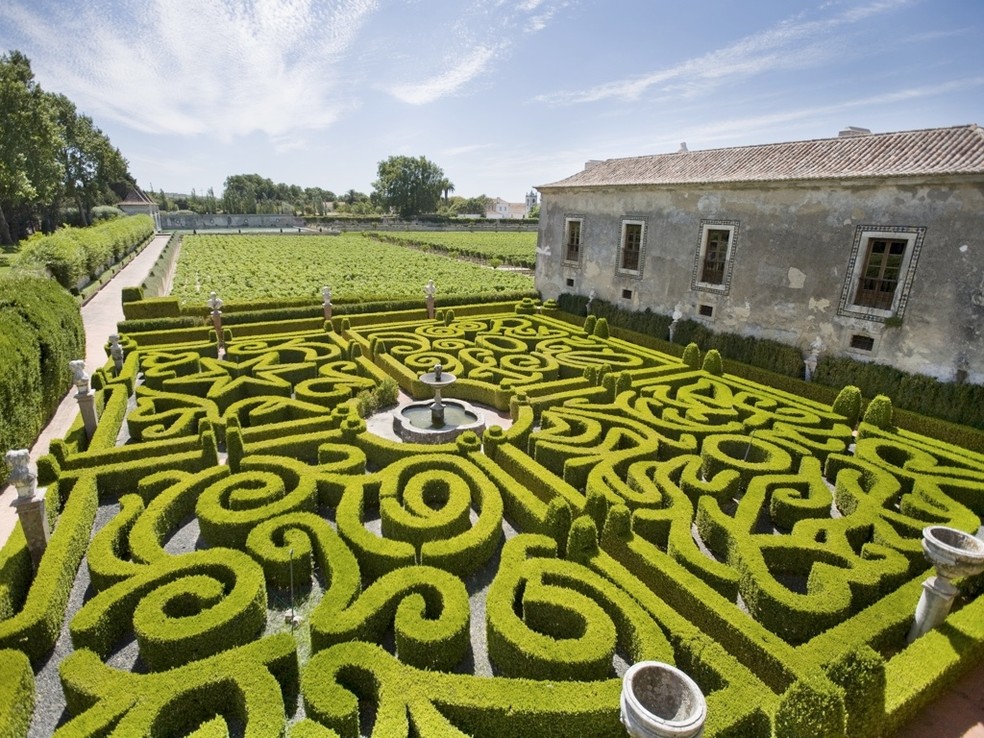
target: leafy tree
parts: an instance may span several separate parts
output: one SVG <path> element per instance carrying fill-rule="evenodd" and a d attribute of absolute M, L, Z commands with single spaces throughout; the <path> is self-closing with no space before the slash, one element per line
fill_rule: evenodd
<path fill-rule="evenodd" d="M 483 194 L 476 197 L 468 198 L 456 198 L 451 207 L 456 215 L 477 215 L 484 217 L 493 199 Z"/>
<path fill-rule="evenodd" d="M 50 101 L 63 135 L 63 143 L 59 158 L 64 171 L 63 195 L 77 206 L 83 225 L 91 225 L 90 209 L 98 205 L 112 205 L 125 195 L 134 181 L 128 170 L 128 162 L 89 117 L 78 113 L 74 104 L 64 95 L 48 94 Z"/>
<path fill-rule="evenodd" d="M 55 201 L 62 183 L 64 172 L 59 155 L 64 143 L 50 99 L 36 83 L 27 57 L 16 50 L 0 58 L 0 179 L 0 244 L 12 244 L 15 236 L 24 236 L 33 225 L 33 213 L 37 205 Z M 12 231 L 8 218 L 19 211 L 19 224 Z"/>
<path fill-rule="evenodd" d="M 450 184 L 445 177 L 442 169 L 424 157 L 392 156 L 378 164 L 377 180 L 373 184 L 375 198 L 383 207 L 395 210 L 403 218 L 411 218 L 424 213 L 436 212 L 445 183 Z"/>

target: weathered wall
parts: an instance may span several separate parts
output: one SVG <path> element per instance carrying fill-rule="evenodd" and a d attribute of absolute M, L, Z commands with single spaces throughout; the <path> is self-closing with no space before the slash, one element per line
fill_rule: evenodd
<path fill-rule="evenodd" d="M 775 339 L 807 348 L 819 335 L 824 350 L 894 365 L 902 369 L 951 380 L 962 369 L 970 382 L 984 383 L 984 182 L 944 180 L 918 186 L 898 181 L 812 185 L 755 185 L 545 190 L 542 198 L 536 285 L 546 299 L 567 292 L 596 296 L 629 309 L 649 309 L 669 315 L 677 308 L 687 317 L 705 322 L 711 329 Z M 869 320 L 837 314 L 850 264 L 857 225 L 925 227 L 925 236 L 900 320 Z M 733 256 L 733 271 L 726 295 L 691 288 L 703 219 L 737 221 L 738 231 Z M 641 277 L 618 274 L 617 262 L 622 220 L 644 218 L 646 225 Z M 580 266 L 564 265 L 564 217 L 583 217 Z M 871 352 L 850 348 L 852 335 L 869 335 L 875 340 Z M 712 318 L 699 315 L 700 305 L 714 309 Z"/>

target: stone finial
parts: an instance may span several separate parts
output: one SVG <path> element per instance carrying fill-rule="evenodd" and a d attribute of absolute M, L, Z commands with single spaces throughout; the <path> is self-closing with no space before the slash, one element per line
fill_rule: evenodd
<path fill-rule="evenodd" d="M 424 289 L 425 296 L 429 298 L 434 298 L 436 295 L 436 286 L 433 278 L 425 284 Z"/>
<path fill-rule="evenodd" d="M 69 362 L 69 367 L 73 375 L 73 383 L 77 389 L 78 394 L 86 394 L 89 390 L 90 375 L 85 370 L 85 363 L 83 359 L 77 359 Z"/>
<path fill-rule="evenodd" d="M 328 286 L 324 286 L 322 289 L 323 304 L 330 304 L 332 297 L 332 289 Z"/>
<path fill-rule="evenodd" d="M 433 372 L 434 374 L 435 380 L 441 380 L 443 369 L 442 365 L 440 363 L 436 363 L 433 368 Z"/>
<path fill-rule="evenodd" d="M 17 489 L 18 499 L 29 499 L 34 496 L 37 477 L 30 465 L 30 454 L 28 449 L 13 449 L 6 452 L 5 459 L 11 469 L 8 480 Z"/>
<path fill-rule="evenodd" d="M 212 291 L 208 300 L 207 304 L 210 308 L 213 314 L 220 312 L 223 302 L 217 295 L 216 291 Z"/>

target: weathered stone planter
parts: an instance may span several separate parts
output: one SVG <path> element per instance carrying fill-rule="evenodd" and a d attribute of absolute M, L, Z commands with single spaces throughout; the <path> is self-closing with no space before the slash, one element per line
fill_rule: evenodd
<path fill-rule="evenodd" d="M 911 642 L 941 624 L 949 613 L 958 591 L 950 581 L 954 578 L 969 576 L 984 570 L 984 541 L 965 532 L 944 526 L 935 525 L 924 528 L 922 546 L 927 559 L 936 568 L 936 575 L 928 577 L 923 583 L 923 592 L 917 605 L 914 620 L 907 638 Z"/>
<path fill-rule="evenodd" d="M 675 667 L 657 661 L 645 661 L 632 665 L 624 675 L 621 697 L 621 721 L 633 738 L 699 738 L 703 733 L 703 726 L 706 719 L 706 701 L 698 685 L 687 675 Z"/>

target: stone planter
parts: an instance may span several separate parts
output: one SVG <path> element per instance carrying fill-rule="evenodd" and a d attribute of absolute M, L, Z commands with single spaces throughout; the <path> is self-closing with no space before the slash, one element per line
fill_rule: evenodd
<path fill-rule="evenodd" d="M 654 661 L 635 663 L 624 675 L 621 696 L 621 721 L 633 738 L 699 738 L 703 733 L 703 726 L 706 719 L 706 701 L 698 685 L 686 674 L 670 665 Z"/>

